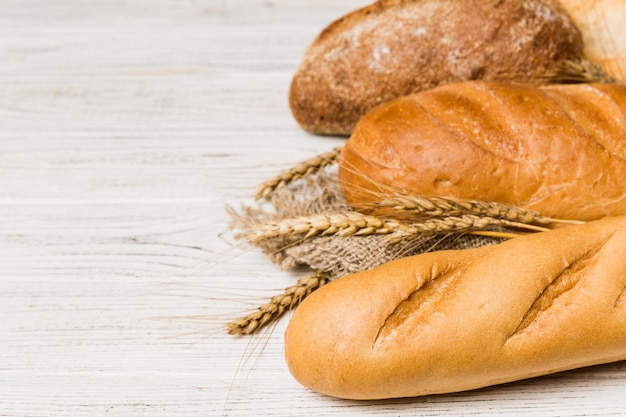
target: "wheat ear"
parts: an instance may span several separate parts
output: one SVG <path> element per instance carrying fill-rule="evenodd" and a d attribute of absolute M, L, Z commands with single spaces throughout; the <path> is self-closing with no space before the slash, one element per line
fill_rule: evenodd
<path fill-rule="evenodd" d="M 400 212 L 408 212 L 419 216 L 432 217 L 447 217 L 464 215 L 469 214 L 484 217 L 488 217 L 528 224 L 549 224 L 553 221 L 537 212 L 506 204 L 495 202 L 488 202 L 469 200 L 454 200 L 437 197 L 416 196 L 410 195 L 403 195 L 390 198 L 376 203 L 379 206 L 392 208 Z"/>
<path fill-rule="evenodd" d="M 543 227 L 496 218 L 471 215 L 461 215 L 442 218 L 437 218 L 429 219 L 421 223 L 411 223 L 394 231 L 386 236 L 385 240 L 391 243 L 420 236 L 427 235 L 447 233 L 470 233 L 483 230 L 493 226 L 517 228 L 538 232 L 550 230 Z"/>
<path fill-rule="evenodd" d="M 298 280 L 297 284 L 287 288 L 280 294 L 273 296 L 268 303 L 261 306 L 254 312 L 246 316 L 233 321 L 227 325 L 227 330 L 230 335 L 250 335 L 276 320 L 287 311 L 292 309 L 298 305 L 304 298 L 317 289 L 326 284 L 329 280 L 328 275 L 320 272 L 314 272 L 312 275 L 304 277 Z"/>
<path fill-rule="evenodd" d="M 272 239 L 280 238 L 299 237 L 305 239 L 316 236 L 337 236 L 341 237 L 373 235 L 387 235 L 387 242 L 394 242 L 423 235 L 429 235 L 441 233 L 459 233 L 483 230 L 492 226 L 508 227 L 536 231 L 546 231 L 548 228 L 508 220 L 483 216 L 471 215 L 450 216 L 443 218 L 432 218 L 420 223 L 406 223 L 351 211 L 334 213 L 318 214 L 285 219 L 261 224 L 244 235 L 249 243 L 256 244 Z"/>
<path fill-rule="evenodd" d="M 332 151 L 320 154 L 308 160 L 298 164 L 287 171 L 281 174 L 276 177 L 265 182 L 259 187 L 255 195 L 256 200 L 266 198 L 273 192 L 278 189 L 286 186 L 300 179 L 316 173 L 325 167 L 334 163 L 342 149 L 341 147 L 335 147 Z"/>
<path fill-rule="evenodd" d="M 396 220 L 388 220 L 374 216 L 352 211 L 317 214 L 284 219 L 260 224 L 244 235 L 249 243 L 257 243 L 269 239 L 301 236 L 305 238 L 316 236 L 326 236 L 331 235 L 343 237 L 355 235 L 389 234 L 408 226 Z"/>

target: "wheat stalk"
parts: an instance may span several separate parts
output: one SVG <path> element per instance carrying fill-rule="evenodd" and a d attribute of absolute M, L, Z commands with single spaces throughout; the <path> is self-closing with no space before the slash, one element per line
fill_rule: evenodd
<path fill-rule="evenodd" d="M 470 233 L 486 229 L 493 226 L 508 227 L 538 231 L 547 231 L 548 229 L 542 227 L 496 218 L 479 216 L 471 215 L 452 216 L 441 218 L 435 218 L 427 220 L 422 223 L 412 223 L 393 231 L 387 235 L 385 240 L 389 242 L 394 242 L 430 234 L 453 233 Z"/>
<path fill-rule="evenodd" d="M 549 229 L 533 225 L 505 219 L 474 215 L 447 216 L 443 218 L 432 218 L 420 223 L 406 223 L 351 211 L 328 213 L 288 218 L 259 225 L 244 234 L 250 243 L 257 244 L 271 239 L 297 237 L 305 239 L 316 236 L 337 236 L 341 237 L 373 235 L 387 235 L 389 243 L 422 235 L 445 233 L 458 233 L 482 230 L 492 226 L 510 227 L 535 231 L 544 231 Z"/>
<path fill-rule="evenodd" d="M 258 225 L 244 234 L 249 243 L 257 243 L 269 239 L 299 236 L 305 238 L 316 236 L 327 236 L 332 235 L 344 237 L 355 235 L 390 234 L 407 226 L 397 220 L 388 220 L 374 216 L 351 211 L 317 214 L 287 218 Z"/>
<path fill-rule="evenodd" d="M 311 293 L 325 284 L 329 281 L 328 275 L 320 272 L 314 272 L 312 275 L 304 277 L 298 280 L 297 284 L 287 288 L 280 294 L 273 296 L 268 303 L 261 306 L 254 312 L 244 317 L 235 320 L 226 325 L 229 335 L 250 335 L 276 320 L 286 312 L 294 308 L 305 298 Z"/>
<path fill-rule="evenodd" d="M 320 154 L 308 160 L 298 164 L 287 171 L 281 174 L 276 177 L 265 182 L 259 187 L 255 195 L 255 199 L 263 199 L 268 197 L 276 190 L 286 186 L 300 179 L 311 175 L 319 171 L 325 167 L 334 163 L 342 149 L 341 147 L 335 147 L 332 151 Z"/>
<path fill-rule="evenodd" d="M 391 208 L 400 212 L 407 212 L 421 216 L 432 217 L 450 217 L 468 214 L 485 217 L 497 218 L 519 223 L 532 224 L 549 224 L 553 221 L 537 212 L 506 204 L 495 202 L 488 202 L 469 200 L 454 200 L 437 197 L 431 197 L 412 195 L 403 195 L 390 198 L 376 203 L 377 206 Z"/>

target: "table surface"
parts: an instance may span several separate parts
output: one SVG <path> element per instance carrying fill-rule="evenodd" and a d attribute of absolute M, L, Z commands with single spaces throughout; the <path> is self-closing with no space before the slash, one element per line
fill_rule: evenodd
<path fill-rule="evenodd" d="M 254 338 L 237 338 L 224 334 L 223 323 L 258 305 L 276 291 L 294 283 L 297 275 L 280 271 L 256 250 L 237 245 L 227 231 L 225 204 L 237 205 L 249 199 L 259 183 L 297 162 L 339 145 L 344 139 L 308 135 L 292 119 L 286 99 L 290 80 L 306 47 L 326 23 L 369 2 L 361 0 L 69 0 L 1 0 L 0 5 L 0 327 L 0 416 L 172 415 L 179 416 L 443 416 L 478 415 L 605 416 L 626 414 L 626 363 L 617 363 L 464 393 L 389 401 L 357 402 L 323 397 L 300 386 L 290 375 L 284 363 L 282 335 L 287 319 Z"/>

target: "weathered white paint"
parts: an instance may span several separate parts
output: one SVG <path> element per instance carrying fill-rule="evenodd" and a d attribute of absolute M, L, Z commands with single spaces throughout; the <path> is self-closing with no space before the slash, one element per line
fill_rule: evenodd
<path fill-rule="evenodd" d="M 290 78 L 308 44 L 325 24 L 368 1 L 294 0 L 1 0 L 0 5 L 0 335 L 0 416 L 9 416 L 293 416 L 378 416 L 539 415 L 543 416 L 618 415 L 625 411 L 626 364 L 619 363 L 469 393 L 396 401 L 362 403 L 326 398 L 303 389 L 290 377 L 282 358 L 282 321 L 271 334 L 251 339 L 235 339 L 220 332 L 221 324 L 295 281 L 296 276 L 278 271 L 262 254 L 231 246 L 224 203 L 236 204 L 251 195 L 258 183 L 295 162 L 335 147 L 342 139 L 313 137 L 300 130 L 290 115 L 286 98 Z"/>

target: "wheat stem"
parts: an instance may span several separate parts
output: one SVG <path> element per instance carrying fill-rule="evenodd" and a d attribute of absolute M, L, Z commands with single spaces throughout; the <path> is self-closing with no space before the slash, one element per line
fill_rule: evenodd
<path fill-rule="evenodd" d="M 320 154 L 308 160 L 298 164 L 280 175 L 261 184 L 255 195 L 255 199 L 263 199 L 267 197 L 276 190 L 286 186 L 300 179 L 316 173 L 325 167 L 334 163 L 341 151 L 341 147 L 335 147 L 332 151 Z"/>
<path fill-rule="evenodd" d="M 297 306 L 304 298 L 317 289 L 326 284 L 329 280 L 328 275 L 320 272 L 314 272 L 312 275 L 304 277 L 298 280 L 297 284 L 287 288 L 280 294 L 273 296 L 268 303 L 261 306 L 254 312 L 246 316 L 233 321 L 227 324 L 227 330 L 230 335 L 250 335 L 276 320 L 286 312 Z"/>
<path fill-rule="evenodd" d="M 549 218 L 550 222 L 552 223 L 570 225 L 580 225 L 586 223 L 585 221 L 574 220 L 558 219 L 553 218 Z"/>
<path fill-rule="evenodd" d="M 507 239 L 511 239 L 519 237 L 525 235 L 523 234 L 517 233 L 513 233 L 497 231 L 473 231 L 468 233 L 480 236 Z"/>

